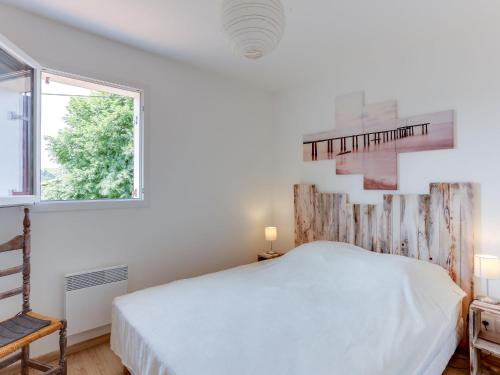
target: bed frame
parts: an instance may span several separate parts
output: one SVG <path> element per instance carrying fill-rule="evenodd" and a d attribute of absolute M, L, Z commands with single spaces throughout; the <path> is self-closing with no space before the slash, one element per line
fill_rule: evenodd
<path fill-rule="evenodd" d="M 339 241 L 354 244 L 370 251 L 401 255 L 428 261 L 440 265 L 448 271 L 451 277 L 467 294 L 463 301 L 462 316 L 466 325 L 468 307 L 474 296 L 473 280 L 474 234 L 478 192 L 478 185 L 471 183 L 431 183 L 430 194 L 386 194 L 381 205 L 350 203 L 347 193 L 320 193 L 314 185 L 294 185 L 295 227 L 295 244 L 297 245 L 317 240 Z M 461 346 L 467 345 L 467 330 L 464 328 Z"/>

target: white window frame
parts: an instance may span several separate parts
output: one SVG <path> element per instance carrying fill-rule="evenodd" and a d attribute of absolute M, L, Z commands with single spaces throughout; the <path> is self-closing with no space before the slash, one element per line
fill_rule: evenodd
<path fill-rule="evenodd" d="M 8 53 L 20 61 L 21 61 L 33 68 L 34 72 L 33 93 L 37 92 L 37 84 L 39 85 L 37 79 L 37 75 L 40 70 L 41 66 L 27 54 L 0 33 L 0 47 Z M 28 205 L 33 205 L 37 200 L 35 181 L 32 181 L 34 195 L 24 195 L 0 198 L 0 207 Z M 38 95 L 33 95 L 33 106 L 34 110 L 32 122 L 34 127 L 33 132 L 33 136 L 36 137 L 37 117 L 36 110 L 39 100 Z M 35 168 L 36 158 L 36 146 L 33 144 L 33 161 L 32 159 L 33 168 Z M 33 171 L 32 178 L 34 178 L 36 171 Z"/>
<path fill-rule="evenodd" d="M 145 200 L 144 173 L 145 169 L 144 154 L 144 90 L 129 86 L 96 79 L 43 67 L 6 38 L 0 34 L 0 47 L 13 56 L 29 65 L 34 70 L 33 97 L 34 112 L 33 117 L 33 169 L 33 189 L 34 195 L 26 196 L 0 197 L 0 207 L 34 205 L 34 211 L 51 211 L 117 208 L 140 207 L 145 206 Z M 138 114 L 138 121 L 139 131 L 135 133 L 138 137 L 138 151 L 139 161 L 134 160 L 134 164 L 139 167 L 139 198 L 116 199 L 77 200 L 57 201 L 41 201 L 41 194 L 41 84 L 42 72 L 45 72 L 82 81 L 138 93 L 140 97 L 140 102 Z"/>

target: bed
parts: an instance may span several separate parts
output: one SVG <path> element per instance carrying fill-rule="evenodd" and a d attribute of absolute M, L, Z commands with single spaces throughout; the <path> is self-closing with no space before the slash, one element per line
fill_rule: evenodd
<path fill-rule="evenodd" d="M 295 185 L 295 228 L 297 247 L 283 257 L 147 289 L 117 298 L 113 304 L 111 347 L 133 375 L 254 375 L 411 374 L 440 375 L 460 341 L 464 338 L 463 310 L 472 296 L 473 212 L 473 190 L 471 184 L 439 184 L 427 198 L 418 196 L 385 199 L 382 208 L 350 204 L 343 194 L 322 195 L 313 186 Z M 411 236 L 409 217 L 416 232 L 416 240 Z M 440 244 L 440 249 L 433 249 L 434 243 Z M 404 241 L 393 241 L 394 236 Z"/>

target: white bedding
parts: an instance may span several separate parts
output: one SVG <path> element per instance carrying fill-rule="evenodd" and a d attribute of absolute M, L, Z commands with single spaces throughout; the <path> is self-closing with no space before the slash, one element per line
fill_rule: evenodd
<path fill-rule="evenodd" d="M 465 294 L 440 266 L 404 257 L 372 253 L 348 244 L 329 242 L 314 242 L 297 248 L 281 258 L 151 288 L 120 297 L 114 300 L 111 345 L 113 350 L 134 375 L 311 375 L 357 374 L 384 375 L 441 374 L 448 359 L 456 344 L 457 307 Z"/>

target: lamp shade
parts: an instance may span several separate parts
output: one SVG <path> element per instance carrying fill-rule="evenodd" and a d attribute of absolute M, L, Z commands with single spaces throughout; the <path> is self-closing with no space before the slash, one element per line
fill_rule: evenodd
<path fill-rule="evenodd" d="M 268 241 L 275 241 L 277 238 L 277 229 L 278 228 L 270 226 L 272 227 L 265 227 L 265 239 Z"/>
<path fill-rule="evenodd" d="M 492 255 L 480 254 L 475 255 L 474 273 L 477 277 L 491 280 L 492 279 L 500 279 L 500 258 L 496 256 Z"/>
<path fill-rule="evenodd" d="M 285 23 L 285 13 L 281 0 L 223 0 L 222 5 L 222 20 L 223 26 L 236 52 L 250 59 L 257 59 L 269 53 L 277 46 L 281 39 L 284 31 Z"/>

